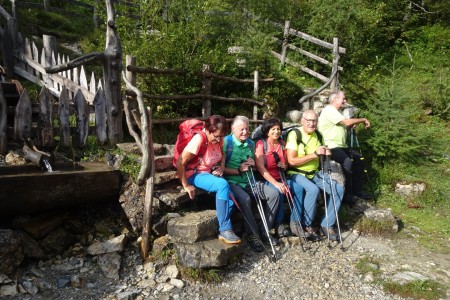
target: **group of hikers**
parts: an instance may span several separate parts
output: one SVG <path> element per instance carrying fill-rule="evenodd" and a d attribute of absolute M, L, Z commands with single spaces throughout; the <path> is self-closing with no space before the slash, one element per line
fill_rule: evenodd
<path fill-rule="evenodd" d="M 340 230 L 336 230 L 336 223 L 341 203 L 354 205 L 354 197 L 369 199 L 362 189 L 362 176 L 363 168 L 360 161 L 356 159 L 347 144 L 347 132 L 361 122 L 367 129 L 371 123 L 365 118 L 345 118 L 340 111 L 346 103 L 344 91 L 336 91 L 329 96 L 329 104 L 321 111 L 320 118 L 314 110 L 308 110 L 303 112 L 299 128 L 289 131 L 284 141 L 281 137 L 283 129 L 282 122 L 276 118 L 267 119 L 261 126 L 261 137 L 257 140 L 250 139 L 249 120 L 246 116 L 236 116 L 231 125 L 231 134 L 228 135 L 228 126 L 225 118 L 215 114 L 206 120 L 201 134 L 195 134 L 182 151 L 176 161 L 176 167 L 184 190 L 194 199 L 196 188 L 216 193 L 215 203 L 219 229 L 218 238 L 226 243 L 233 244 L 241 243 L 241 238 L 234 233 L 230 216 L 235 205 L 243 215 L 247 245 L 255 252 L 263 252 L 265 245 L 276 246 L 279 242 L 278 238 L 293 235 L 311 241 L 320 241 L 319 234 L 323 234 L 329 241 L 341 241 Z M 331 159 L 341 164 L 346 180 L 345 187 L 333 180 L 330 169 L 327 173 L 323 166 Z M 324 192 L 325 203 L 324 214 L 320 220 L 320 229 L 313 228 L 313 222 L 316 216 L 318 194 Z M 291 210 L 289 226 L 284 225 L 284 206 L 286 200 Z M 253 204 L 255 200 L 261 219 L 257 224 L 252 211 Z"/>

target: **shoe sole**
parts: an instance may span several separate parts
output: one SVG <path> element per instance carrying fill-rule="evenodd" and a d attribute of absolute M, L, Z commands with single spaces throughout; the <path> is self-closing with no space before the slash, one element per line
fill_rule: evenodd
<path fill-rule="evenodd" d="M 218 239 L 226 243 L 227 244 L 240 244 L 241 242 L 241 240 L 233 241 L 228 240 L 221 236 L 219 236 Z"/>

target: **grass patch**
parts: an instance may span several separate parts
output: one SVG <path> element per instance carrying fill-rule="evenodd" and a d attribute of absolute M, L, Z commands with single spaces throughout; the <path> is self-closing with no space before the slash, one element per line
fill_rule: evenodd
<path fill-rule="evenodd" d="M 440 299 L 445 297 L 445 291 L 443 285 L 431 280 L 416 280 L 402 285 L 398 283 L 390 282 L 384 282 L 383 286 L 386 291 L 392 294 L 398 295 L 404 298 L 420 299 L 431 300 Z"/>
<path fill-rule="evenodd" d="M 362 218 L 361 218 L 355 223 L 354 228 L 356 229 L 363 234 L 369 234 L 374 236 L 389 237 L 393 236 L 396 232 L 393 228 L 396 224 L 392 222 L 387 221 L 381 222 L 370 219 L 364 217 Z"/>
<path fill-rule="evenodd" d="M 372 257 L 365 256 L 358 260 L 357 264 L 356 262 L 356 267 L 359 273 L 364 275 L 370 273 L 371 273 L 376 277 L 377 277 L 381 275 L 380 266 L 380 262 Z"/>
<path fill-rule="evenodd" d="M 218 273 L 218 269 L 202 269 L 196 268 L 180 267 L 180 271 L 182 275 L 183 279 L 194 281 L 199 281 L 203 283 L 217 283 L 221 282 L 221 278 L 219 274 Z"/>

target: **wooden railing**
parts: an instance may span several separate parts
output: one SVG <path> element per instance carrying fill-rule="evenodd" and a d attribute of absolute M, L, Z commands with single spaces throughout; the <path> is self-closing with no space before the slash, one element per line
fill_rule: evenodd
<path fill-rule="evenodd" d="M 142 96 L 147 99 L 185 101 L 186 100 L 199 100 L 203 102 L 202 111 L 198 114 L 205 118 L 211 116 L 211 101 L 235 102 L 250 103 L 254 104 L 253 109 L 253 121 L 258 121 L 257 107 L 265 105 L 264 99 L 259 99 L 259 83 L 273 82 L 275 78 L 259 78 L 259 73 L 255 70 L 253 78 L 241 79 L 228 77 L 211 72 L 209 65 L 204 65 L 203 70 L 196 72 L 189 72 L 185 70 L 164 70 L 147 67 L 139 67 L 135 65 L 135 58 L 131 56 L 126 56 L 126 63 L 127 78 L 132 83 L 137 83 L 137 74 L 148 74 L 170 76 L 178 76 L 190 73 L 202 79 L 202 92 L 188 95 L 153 95 L 142 91 Z M 215 95 L 211 95 L 211 85 L 212 79 L 236 83 L 237 84 L 253 84 L 253 93 L 252 98 L 238 97 L 230 97 Z M 168 120 L 153 120 L 153 123 L 160 123 L 179 122 L 186 119 L 172 119 Z M 136 96 L 133 91 L 127 89 L 126 94 L 129 96 Z"/>

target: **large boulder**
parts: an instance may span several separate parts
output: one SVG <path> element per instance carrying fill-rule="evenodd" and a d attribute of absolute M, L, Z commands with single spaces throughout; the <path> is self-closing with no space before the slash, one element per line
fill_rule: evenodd
<path fill-rule="evenodd" d="M 204 211 L 188 213 L 182 217 L 173 218 L 169 220 L 167 229 L 169 235 L 174 242 L 193 243 L 215 237 L 218 231 L 218 223 L 215 210 L 206 210 Z"/>
<path fill-rule="evenodd" d="M 210 239 L 212 240 L 203 241 L 191 244 L 189 243 L 178 242 L 174 244 L 174 248 L 176 251 L 181 263 L 186 267 L 201 268 L 220 267 L 226 265 L 229 261 L 231 259 L 242 254 L 243 249 L 241 244 L 227 244 L 217 239 Z"/>

